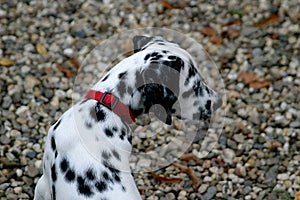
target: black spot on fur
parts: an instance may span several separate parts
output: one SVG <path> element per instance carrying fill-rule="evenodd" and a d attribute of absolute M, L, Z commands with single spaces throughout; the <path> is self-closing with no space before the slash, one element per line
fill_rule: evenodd
<path fill-rule="evenodd" d="M 109 174 L 105 171 L 103 172 L 102 173 L 102 177 L 106 180 L 110 180 Z"/>
<path fill-rule="evenodd" d="M 112 151 L 113 156 L 118 160 L 120 161 L 121 160 L 120 157 L 119 153 L 114 149 Z"/>
<path fill-rule="evenodd" d="M 60 168 L 63 173 L 66 172 L 69 167 L 69 163 L 67 159 L 63 158 L 60 164 Z"/>
<path fill-rule="evenodd" d="M 92 123 L 91 122 L 87 122 L 86 120 L 85 125 L 85 126 L 87 129 L 91 129 L 92 127 Z"/>
<path fill-rule="evenodd" d="M 149 59 L 151 55 L 149 54 L 148 54 L 144 57 L 144 61 L 147 61 Z"/>
<path fill-rule="evenodd" d="M 128 135 L 127 139 L 130 144 L 132 144 L 132 136 L 130 135 Z"/>
<path fill-rule="evenodd" d="M 177 56 L 176 56 L 170 55 L 172 56 L 168 56 L 168 59 L 172 60 L 176 60 L 177 58 Z"/>
<path fill-rule="evenodd" d="M 55 200 L 56 200 L 56 190 L 55 185 L 52 185 L 52 199 Z"/>
<path fill-rule="evenodd" d="M 56 145 L 55 140 L 53 135 L 51 138 L 51 147 L 54 152 L 56 149 Z"/>
<path fill-rule="evenodd" d="M 69 182 L 73 182 L 74 181 L 76 176 L 74 171 L 72 169 L 68 169 L 68 170 L 65 175 L 65 179 Z"/>
<path fill-rule="evenodd" d="M 53 129 L 54 130 L 56 130 L 60 124 L 61 122 L 61 118 L 55 125 Z"/>
<path fill-rule="evenodd" d="M 126 92 L 126 84 L 122 79 L 117 86 L 117 89 L 119 93 L 121 98 L 125 96 L 124 95 Z"/>
<path fill-rule="evenodd" d="M 77 179 L 77 188 L 79 193 L 87 197 L 91 197 L 94 194 L 90 187 L 83 178 L 82 176 L 78 176 Z"/>
<path fill-rule="evenodd" d="M 101 193 L 107 190 L 108 187 L 106 182 L 102 181 L 100 181 L 96 183 L 95 186 L 100 193 Z"/>
<path fill-rule="evenodd" d="M 121 180 L 118 173 L 114 173 L 113 176 L 114 180 L 119 183 L 120 181 L 121 183 Z"/>
<path fill-rule="evenodd" d="M 161 52 L 165 54 L 169 52 L 165 50 L 163 50 L 163 51 Z"/>
<path fill-rule="evenodd" d="M 115 133 L 116 132 L 118 131 L 118 128 L 114 126 L 112 129 Z"/>
<path fill-rule="evenodd" d="M 54 163 L 51 168 L 51 177 L 53 182 L 55 182 L 57 179 L 56 168 Z"/>
<path fill-rule="evenodd" d="M 95 178 L 95 173 L 92 168 L 89 168 L 86 172 L 86 177 L 90 180 L 94 180 Z"/>
<path fill-rule="evenodd" d="M 110 130 L 112 129 L 106 128 L 104 131 L 107 137 L 113 137 L 114 135 L 112 131 Z"/>
<path fill-rule="evenodd" d="M 109 75 L 108 73 L 102 80 L 103 83 L 105 80 L 108 80 L 106 79 L 110 76 Z"/>
<path fill-rule="evenodd" d="M 124 79 L 126 77 L 127 73 L 126 71 L 121 73 L 118 75 L 119 80 L 120 79 Z"/>
<path fill-rule="evenodd" d="M 106 117 L 106 116 L 105 112 L 101 109 L 101 104 L 98 102 L 95 107 L 95 109 L 92 108 L 91 110 L 91 114 L 92 118 L 96 121 L 104 121 Z"/>
<path fill-rule="evenodd" d="M 121 140 L 124 140 L 124 136 L 125 138 L 126 132 L 124 128 L 123 130 L 122 128 L 121 133 L 119 136 Z"/>
<path fill-rule="evenodd" d="M 55 157 L 56 159 L 58 155 L 58 151 L 55 151 Z"/>
<path fill-rule="evenodd" d="M 202 97 L 203 95 L 203 88 L 200 81 L 199 80 L 195 82 L 193 86 L 193 91 L 194 89 L 195 94 L 197 97 L 200 96 Z"/>
<path fill-rule="evenodd" d="M 105 151 L 103 151 L 102 154 L 102 158 L 105 160 L 107 160 L 111 158 L 111 154 Z"/>
<path fill-rule="evenodd" d="M 125 192 L 126 192 L 126 187 L 122 185 L 122 191 Z"/>

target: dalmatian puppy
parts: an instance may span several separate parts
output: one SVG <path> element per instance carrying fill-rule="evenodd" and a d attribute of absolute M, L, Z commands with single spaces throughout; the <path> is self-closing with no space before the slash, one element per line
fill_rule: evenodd
<path fill-rule="evenodd" d="M 121 61 L 108 72 L 106 76 L 94 85 L 83 100 L 66 111 L 49 130 L 45 146 L 43 161 L 43 174 L 35 188 L 35 200 L 76 200 L 80 199 L 115 200 L 130 200 L 141 199 L 129 167 L 129 159 L 132 146 L 129 124 L 134 122 L 136 117 L 144 113 L 153 112 L 158 119 L 168 124 L 172 123 L 172 115 L 185 119 L 208 120 L 214 111 L 220 107 L 222 103 L 221 98 L 203 82 L 196 68 L 196 64 L 188 53 L 176 44 L 159 37 L 134 36 L 133 41 L 135 50 L 133 55 Z"/>

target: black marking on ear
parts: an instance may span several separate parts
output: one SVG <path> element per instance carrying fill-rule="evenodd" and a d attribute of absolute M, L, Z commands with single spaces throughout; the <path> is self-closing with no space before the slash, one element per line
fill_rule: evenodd
<path fill-rule="evenodd" d="M 112 151 L 113 156 L 118 160 L 121 161 L 121 159 L 119 154 L 114 148 Z"/>
<path fill-rule="evenodd" d="M 62 119 L 62 118 L 58 120 L 53 129 L 54 130 L 56 130 L 60 124 Z"/>
<path fill-rule="evenodd" d="M 54 163 L 51 168 L 51 177 L 53 182 L 56 182 L 57 179 L 56 168 Z"/>
<path fill-rule="evenodd" d="M 126 78 L 127 72 L 127 71 L 120 73 L 118 76 L 119 79 L 123 79 Z"/>
<path fill-rule="evenodd" d="M 52 186 L 52 199 L 55 200 L 56 200 L 56 189 L 54 183 Z"/>
<path fill-rule="evenodd" d="M 99 181 L 97 182 L 96 182 L 95 186 L 100 193 L 101 193 L 107 190 L 108 188 L 107 183 L 103 181 Z"/>
<path fill-rule="evenodd" d="M 104 130 L 106 136 L 111 138 L 115 135 L 114 134 L 111 129 L 107 128 Z"/>
<path fill-rule="evenodd" d="M 109 75 L 108 73 L 102 80 L 103 83 L 105 80 L 108 80 L 106 79 L 110 76 Z"/>
<path fill-rule="evenodd" d="M 56 145 L 54 137 L 54 134 L 51 138 L 51 147 L 53 151 L 56 151 Z"/>
<path fill-rule="evenodd" d="M 74 170 L 70 169 L 68 169 L 65 175 L 65 180 L 67 180 L 69 182 L 73 182 L 75 180 L 76 176 Z"/>
<path fill-rule="evenodd" d="M 85 179 L 81 176 L 78 176 L 77 179 L 77 188 L 79 193 L 87 197 L 90 197 L 94 195 L 93 191 L 92 191 L 90 186 L 86 183 Z"/>
<path fill-rule="evenodd" d="M 205 108 L 208 110 L 212 109 L 211 108 L 211 100 L 208 100 L 205 105 Z"/>
<path fill-rule="evenodd" d="M 63 158 L 60 164 L 60 168 L 63 173 L 67 171 L 69 167 L 69 163 L 67 159 L 65 158 Z"/>

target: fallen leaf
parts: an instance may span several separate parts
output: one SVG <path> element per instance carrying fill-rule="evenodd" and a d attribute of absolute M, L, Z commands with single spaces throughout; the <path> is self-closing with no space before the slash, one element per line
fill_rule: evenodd
<path fill-rule="evenodd" d="M 243 73 L 239 74 L 238 78 L 238 82 L 245 82 L 243 83 L 248 84 L 258 80 L 258 78 L 253 72 L 249 72 L 247 73 Z"/>
<path fill-rule="evenodd" d="M 263 20 L 260 22 L 254 24 L 254 27 L 258 27 L 267 26 L 274 23 L 278 22 L 280 19 L 280 15 L 276 13 L 272 14 L 267 18 L 268 19 Z"/>
<path fill-rule="evenodd" d="M 43 44 L 39 43 L 37 43 L 36 48 L 37 52 L 42 55 L 46 55 L 48 52 L 46 48 L 45 48 Z"/>
<path fill-rule="evenodd" d="M 174 184 L 172 183 L 177 183 L 181 181 L 183 179 L 179 178 L 170 178 L 155 174 L 156 173 L 151 173 L 151 175 L 154 179 L 164 183 L 170 183 Z"/>
<path fill-rule="evenodd" d="M 210 38 L 210 42 L 214 44 L 219 45 L 223 44 L 223 42 L 224 42 L 222 38 L 217 36 L 214 36 Z"/>
<path fill-rule="evenodd" d="M 239 37 L 240 33 L 239 32 L 235 30 L 229 29 L 230 30 L 223 31 L 221 35 L 223 38 L 235 38 Z"/>
<path fill-rule="evenodd" d="M 180 9 L 184 8 L 184 5 L 172 5 L 166 0 L 161 0 L 162 5 L 166 8 L 169 9 Z"/>
<path fill-rule="evenodd" d="M 80 64 L 77 58 L 68 58 L 68 60 L 73 66 L 74 67 L 77 69 L 81 68 L 80 67 Z"/>
<path fill-rule="evenodd" d="M 204 27 L 199 31 L 203 34 L 209 36 L 216 36 L 217 34 L 216 28 L 215 30 L 213 27 Z"/>
<path fill-rule="evenodd" d="M 258 81 L 250 83 L 250 87 L 256 89 L 260 89 L 271 85 L 271 81 L 267 80 L 265 81 Z"/>
<path fill-rule="evenodd" d="M 232 20 L 224 24 L 222 24 L 223 28 L 225 26 L 237 25 L 240 25 L 241 24 L 241 20 L 239 19 L 235 19 L 233 20 Z"/>
<path fill-rule="evenodd" d="M 196 189 L 200 186 L 201 182 L 200 179 L 196 176 L 192 169 L 192 168 L 189 167 L 178 163 L 173 163 L 174 166 L 178 168 L 183 172 L 189 175 L 190 176 L 193 183 L 192 187 L 194 188 L 192 189 Z"/>
<path fill-rule="evenodd" d="M 295 196 L 295 200 L 300 200 L 300 191 L 299 191 L 297 193 L 296 191 L 294 198 Z"/>
<path fill-rule="evenodd" d="M 181 160 L 185 161 L 194 160 L 197 164 L 202 165 L 203 161 L 194 154 L 192 153 L 188 153 L 190 154 L 183 155 L 181 158 Z"/>
<path fill-rule="evenodd" d="M 16 62 L 10 59 L 6 58 L 2 58 L 1 60 L 0 58 L 0 65 L 4 66 L 9 67 L 16 64 Z"/>
<path fill-rule="evenodd" d="M 57 64 L 57 66 L 58 70 L 59 70 L 65 74 L 67 78 L 70 78 L 75 76 L 75 73 L 74 73 L 70 70 L 66 68 L 62 65 L 61 64 Z"/>

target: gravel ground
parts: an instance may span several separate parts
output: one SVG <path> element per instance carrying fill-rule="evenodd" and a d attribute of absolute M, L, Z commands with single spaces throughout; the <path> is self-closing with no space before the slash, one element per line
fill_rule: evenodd
<path fill-rule="evenodd" d="M 145 199 L 199 199 L 203 200 L 216 199 L 265 199 L 269 200 L 284 199 L 300 199 L 300 55 L 300 25 L 300 1 L 296 0 L 253 1 L 249 0 L 183 1 L 151 1 L 120 1 L 116 3 L 108 0 L 98 1 L 89 0 L 85 1 L 36 1 L 0 0 L 0 102 L 1 106 L 0 147 L 0 199 L 29 199 L 33 197 L 34 187 L 40 175 L 42 152 L 45 137 L 50 126 L 65 110 L 71 106 L 77 61 L 81 62 L 92 48 L 101 41 L 124 30 L 147 27 L 165 27 L 176 30 L 193 38 L 202 44 L 217 65 L 224 81 L 227 101 L 223 108 L 226 113 L 223 132 L 213 150 L 203 159 L 187 159 L 178 161 L 179 166 L 172 165 L 155 172 L 159 176 L 141 172 L 135 174 L 138 186 Z M 152 145 L 153 141 L 146 140 L 151 132 L 168 132 L 156 123 L 147 125 L 141 123 L 136 126 L 134 144 L 136 149 L 141 151 Z M 201 143 L 195 141 L 185 154 L 199 156 Z M 195 185 L 195 180 L 181 166 L 187 167 L 200 181 L 200 185 Z M 181 130 L 181 123 L 176 123 L 173 128 Z M 148 119 L 141 119 L 142 123 Z"/>

